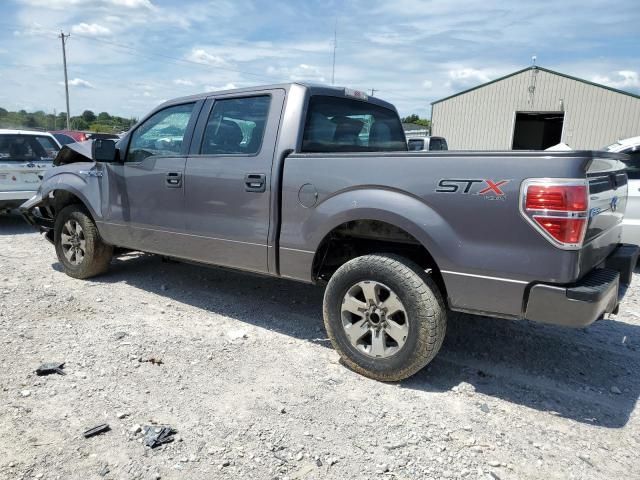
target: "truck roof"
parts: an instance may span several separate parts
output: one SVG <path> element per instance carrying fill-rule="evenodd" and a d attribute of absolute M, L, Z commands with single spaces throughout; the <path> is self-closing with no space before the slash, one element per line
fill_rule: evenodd
<path fill-rule="evenodd" d="M 364 92 L 344 87 L 337 87 L 319 84 L 304 82 L 291 82 L 289 83 L 283 83 L 241 88 L 206 92 L 177 98 L 166 101 L 161 106 L 165 106 L 182 103 L 186 101 L 197 101 L 215 95 L 259 92 L 270 89 L 282 89 L 288 92 L 293 85 L 301 86 L 309 91 L 310 95 L 319 95 L 340 96 L 365 101 L 396 111 L 395 105 L 378 98 L 370 96 Z"/>

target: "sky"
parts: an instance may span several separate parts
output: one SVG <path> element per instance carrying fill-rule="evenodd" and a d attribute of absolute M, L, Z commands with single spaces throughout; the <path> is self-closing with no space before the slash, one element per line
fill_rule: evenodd
<path fill-rule="evenodd" d="M 535 1 L 455 0 L 365 0 L 343 1 L 321 0 L 210 0 L 0 0 L 0 106 L 10 110 L 65 111 L 65 104 L 60 31 L 72 34 L 67 43 L 71 115 L 77 115 L 86 109 L 137 118 L 167 99 L 206 91 L 296 81 L 331 84 L 335 32 L 335 85 L 365 90 L 396 105 L 402 115 L 430 116 L 430 102 L 531 65 L 534 54 L 537 65 L 634 93 L 640 92 L 640 4 L 637 0 L 600 1 L 590 0 Z"/>

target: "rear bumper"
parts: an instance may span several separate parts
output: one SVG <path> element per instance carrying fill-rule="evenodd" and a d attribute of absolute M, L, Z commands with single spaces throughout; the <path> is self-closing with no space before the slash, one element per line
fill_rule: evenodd
<path fill-rule="evenodd" d="M 529 320 L 571 327 L 586 327 L 607 313 L 614 312 L 618 308 L 620 286 L 630 284 L 633 270 L 636 264 L 640 250 L 639 246 L 622 244 L 605 261 L 600 268 L 595 268 L 579 281 L 574 284 L 568 285 L 536 284 L 530 288 L 524 316 Z"/>

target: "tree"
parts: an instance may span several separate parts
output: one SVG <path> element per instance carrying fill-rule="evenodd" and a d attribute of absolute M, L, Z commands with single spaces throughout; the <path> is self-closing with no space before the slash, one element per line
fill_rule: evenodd
<path fill-rule="evenodd" d="M 402 123 L 410 123 L 420 125 L 427 127 L 429 127 L 431 122 L 427 119 L 423 119 L 421 118 L 416 114 L 412 114 L 408 116 L 401 119 Z"/>
<path fill-rule="evenodd" d="M 97 117 L 97 121 L 100 123 L 106 123 L 110 122 L 112 118 L 110 114 L 106 112 L 100 112 Z"/>
<path fill-rule="evenodd" d="M 82 114 L 81 116 L 85 123 L 89 124 L 94 122 L 96 121 L 96 117 L 94 113 L 90 110 L 85 110 Z"/>
<path fill-rule="evenodd" d="M 2 117 L 7 116 L 8 112 L 7 110 L 1 107 L 0 108 L 0 117 Z"/>

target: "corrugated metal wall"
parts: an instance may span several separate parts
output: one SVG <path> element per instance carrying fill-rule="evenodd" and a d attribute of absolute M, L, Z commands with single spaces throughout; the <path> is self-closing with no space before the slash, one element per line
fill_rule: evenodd
<path fill-rule="evenodd" d="M 560 103 L 562 99 L 564 114 L 562 141 L 575 149 L 596 149 L 620 139 L 640 135 L 640 99 L 539 69 L 529 69 L 518 74 L 435 104 L 432 108 L 432 135 L 443 136 L 447 139 L 450 149 L 509 150 L 512 146 L 515 112 L 519 111 L 552 112 L 561 111 Z"/>

